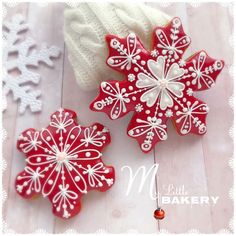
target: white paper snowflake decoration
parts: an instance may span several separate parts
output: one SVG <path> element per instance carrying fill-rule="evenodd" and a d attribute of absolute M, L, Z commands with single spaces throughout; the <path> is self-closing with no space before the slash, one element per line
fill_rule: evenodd
<path fill-rule="evenodd" d="M 60 49 L 54 46 L 48 47 L 44 44 L 42 46 L 37 52 L 35 49 L 36 43 L 33 39 L 29 37 L 23 40 L 20 34 L 28 30 L 28 24 L 24 22 L 24 17 L 20 15 L 14 15 L 11 21 L 4 22 L 3 27 L 3 94 L 5 100 L 7 96 L 11 91 L 13 95 L 13 99 L 19 101 L 19 112 L 23 114 L 28 106 L 32 112 L 36 112 L 41 110 L 42 106 L 42 102 L 40 99 L 41 91 L 38 90 L 34 91 L 31 89 L 30 84 L 38 84 L 40 80 L 41 76 L 34 71 L 30 70 L 29 66 L 38 67 L 40 62 L 44 63 L 50 67 L 53 67 L 53 63 L 52 58 L 57 58 L 60 54 Z M 8 58 L 11 54 L 15 54 L 15 57 L 12 59 Z M 17 73 L 12 73 L 14 70 L 19 72 Z"/>

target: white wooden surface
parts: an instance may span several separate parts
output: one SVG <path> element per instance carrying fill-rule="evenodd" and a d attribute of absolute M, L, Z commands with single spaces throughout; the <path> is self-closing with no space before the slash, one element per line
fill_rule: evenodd
<path fill-rule="evenodd" d="M 76 83 L 73 72 L 67 58 L 67 51 L 63 38 L 63 12 L 66 5 L 61 3 L 49 4 L 43 8 L 34 3 L 24 3 L 12 8 L 7 8 L 8 12 L 5 19 L 9 19 L 16 13 L 21 13 L 32 26 L 27 35 L 31 35 L 40 44 L 45 41 L 50 45 L 56 45 L 62 49 L 62 55 L 55 63 L 54 69 L 50 69 L 44 66 L 40 66 L 39 70 L 42 76 L 41 82 L 38 87 L 42 90 L 44 103 L 42 112 L 33 115 L 28 111 L 23 115 L 17 114 L 17 104 L 12 101 L 12 97 L 8 97 L 8 108 L 3 117 L 3 125 L 8 133 L 3 149 L 3 155 L 7 162 L 7 167 L 3 176 L 3 186 L 8 196 L 3 206 L 3 216 L 8 228 L 19 233 L 30 233 L 41 228 L 51 233 L 62 233 L 69 229 L 73 229 L 81 233 L 93 233 L 102 229 L 112 233 L 123 233 L 133 229 L 143 233 L 152 233 L 166 230 L 172 233 L 183 233 L 195 228 L 203 233 L 215 233 L 222 229 L 231 230 L 228 225 L 233 213 L 233 202 L 229 197 L 229 190 L 233 183 L 233 173 L 228 164 L 229 160 L 233 154 L 233 142 L 229 135 L 229 130 L 233 121 L 233 113 L 227 102 L 233 91 L 233 80 L 228 71 L 233 59 L 232 48 L 229 44 L 229 38 L 233 29 L 233 20 L 228 8 L 215 3 L 203 4 L 196 8 L 186 3 L 176 3 L 161 9 L 172 16 L 179 16 L 182 20 L 187 33 L 192 39 L 192 43 L 186 54 L 186 57 L 194 52 L 204 49 L 213 57 L 225 60 L 226 65 L 217 82 L 216 86 L 208 91 L 198 93 L 197 96 L 207 103 L 211 109 L 207 119 L 208 133 L 202 137 L 190 135 L 183 137 L 178 136 L 170 122 L 168 128 L 169 137 L 167 141 L 159 144 L 152 153 L 145 155 L 139 150 L 137 143 L 126 135 L 126 130 L 131 114 L 119 120 L 111 121 L 102 113 L 96 113 L 89 110 L 89 103 L 97 96 L 97 91 L 85 92 L 80 89 Z M 82 212 L 72 219 L 64 221 L 52 216 L 50 202 L 43 198 L 27 201 L 17 195 L 14 186 L 15 175 L 24 168 L 24 158 L 15 148 L 16 139 L 21 132 L 27 128 L 34 127 L 39 129 L 46 126 L 49 120 L 49 115 L 61 106 L 75 110 L 78 114 L 79 120 L 82 125 L 88 125 L 97 121 L 109 127 L 112 137 L 112 143 L 106 150 L 104 154 L 105 163 L 113 165 L 116 169 L 116 183 L 107 193 L 91 192 L 82 199 Z M 177 187 L 184 185 L 190 195 L 201 195 L 220 196 L 219 202 L 214 206 L 165 205 L 166 218 L 158 223 L 153 217 L 153 212 L 157 206 L 156 201 L 149 199 L 149 179 L 142 192 L 138 194 L 139 181 L 136 182 L 129 196 L 125 195 L 129 173 L 121 170 L 121 166 L 128 165 L 135 171 L 141 166 L 151 167 L 155 162 L 160 164 L 157 179 L 157 187 L 160 192 L 165 185 L 173 184 Z M 153 7 L 160 8 L 157 3 L 147 3 Z"/>

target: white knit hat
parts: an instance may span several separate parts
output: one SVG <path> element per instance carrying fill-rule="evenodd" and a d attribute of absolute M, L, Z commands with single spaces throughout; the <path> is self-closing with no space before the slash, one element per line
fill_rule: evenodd
<path fill-rule="evenodd" d="M 147 6 L 143 4 L 129 4 L 119 2 L 121 3 L 80 3 L 77 8 L 66 10 L 64 14 L 65 18 L 65 26 L 64 31 L 65 41 L 69 51 L 69 59 L 73 67 L 77 81 L 80 87 L 85 90 L 89 90 L 97 88 L 100 84 L 100 82 L 109 79 L 119 79 L 123 76 L 106 66 L 106 59 L 108 55 L 108 51 L 105 39 L 106 34 L 113 34 L 121 37 L 125 37 L 131 32 L 137 34 L 147 48 L 150 49 L 153 27 L 165 25 L 170 19 L 170 17 L 158 10 Z"/>

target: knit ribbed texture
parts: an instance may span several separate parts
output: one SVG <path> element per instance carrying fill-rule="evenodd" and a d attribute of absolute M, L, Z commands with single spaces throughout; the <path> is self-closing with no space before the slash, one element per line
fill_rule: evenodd
<path fill-rule="evenodd" d="M 121 3 L 80 3 L 77 8 L 66 10 L 64 14 L 65 18 L 65 24 L 64 31 L 65 41 L 69 51 L 68 57 L 73 67 L 76 79 L 80 87 L 85 90 L 97 89 L 101 82 L 108 79 L 121 79 L 121 75 L 110 69 L 106 64 L 106 59 L 108 55 L 108 51 L 105 39 L 106 34 L 114 34 L 120 37 L 125 37 L 131 32 L 137 34 L 147 48 L 150 48 L 153 28 L 167 24 L 170 19 L 170 17 L 158 10 L 147 6 L 143 4 L 129 4 L 119 2 Z"/>

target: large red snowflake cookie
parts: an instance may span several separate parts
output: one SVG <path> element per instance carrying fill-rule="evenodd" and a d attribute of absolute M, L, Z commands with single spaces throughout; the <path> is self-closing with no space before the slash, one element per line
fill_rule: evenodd
<path fill-rule="evenodd" d="M 130 33 L 126 38 L 119 38 L 113 35 L 108 35 L 106 38 L 109 49 L 109 56 L 107 60 L 107 65 L 113 69 L 125 74 L 125 80 L 121 81 L 116 81 L 102 82 L 100 88 L 100 94 L 91 105 L 91 109 L 97 111 L 102 111 L 108 114 L 111 119 L 116 119 L 121 117 L 131 111 L 135 111 L 128 128 L 128 135 L 138 141 L 143 152 L 150 152 L 157 142 L 167 139 L 167 120 L 171 119 L 175 125 L 177 130 L 180 135 L 185 135 L 189 133 L 202 134 L 206 133 L 206 125 L 205 120 L 209 109 L 206 104 L 193 96 L 193 92 L 208 89 L 213 85 L 217 77 L 224 65 L 223 61 L 210 58 L 205 51 L 200 51 L 184 61 L 183 55 L 190 43 L 190 39 L 184 32 L 179 18 L 175 18 L 165 27 L 159 27 L 154 30 L 153 50 L 148 52 L 134 33 Z"/>
<path fill-rule="evenodd" d="M 58 216 L 64 218 L 70 218 L 77 214 L 80 210 L 80 206 L 81 196 L 94 189 L 101 191 L 106 191 L 114 184 L 115 176 L 113 167 L 104 165 L 101 159 L 103 148 L 110 143 L 110 135 L 108 130 L 100 124 L 96 123 L 89 127 L 83 127 L 77 124 L 77 117 L 75 112 L 65 109 L 60 109 L 52 115 L 50 123 L 48 127 L 39 131 L 32 129 L 28 129 L 22 133 L 19 137 L 17 144 L 18 149 L 26 155 L 26 166 L 22 172 L 17 176 L 15 185 L 18 193 L 25 198 L 31 198 L 36 195 L 41 194 L 46 197 L 51 201 L 53 209 L 53 213 Z"/>

